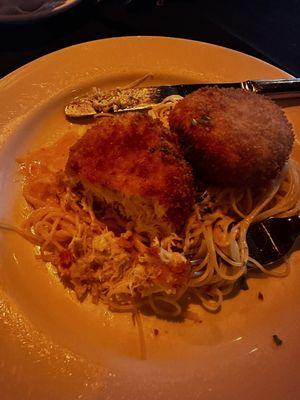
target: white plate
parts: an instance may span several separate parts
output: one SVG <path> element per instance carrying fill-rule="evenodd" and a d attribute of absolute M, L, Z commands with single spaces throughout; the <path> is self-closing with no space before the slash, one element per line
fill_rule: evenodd
<path fill-rule="evenodd" d="M 43 7 L 40 10 L 24 12 L 16 14 L 5 14 L 0 12 L 0 22 L 14 23 L 15 22 L 27 22 L 51 16 L 65 11 L 82 1 L 80 0 L 66 0 L 64 3 L 56 6 L 47 8 Z"/>
<path fill-rule="evenodd" d="M 210 399 L 298 399 L 300 384 L 298 377 L 300 365 L 299 319 L 300 307 L 300 272 L 296 265 L 299 255 L 294 253 L 292 257 L 293 268 L 290 275 L 285 279 L 265 278 L 250 281 L 250 290 L 225 302 L 221 314 L 208 314 L 203 309 L 198 310 L 202 323 L 187 321 L 180 323 L 169 322 L 152 317 L 143 317 L 148 355 L 147 361 L 139 361 L 139 349 L 136 329 L 132 326 L 131 317 L 125 314 L 111 314 L 103 306 L 95 306 L 87 302 L 80 304 L 45 267 L 34 260 L 32 246 L 12 233 L 1 232 L 0 275 L 0 376 L 1 400 L 28 399 Z M 238 81 L 247 79 L 287 77 L 286 73 L 255 58 L 227 49 L 203 43 L 178 39 L 154 37 L 129 37 L 96 41 L 64 49 L 41 58 L 17 70 L 0 81 L 0 149 L 0 176 L 1 198 L 0 219 L 16 223 L 21 222 L 24 212 L 24 203 L 20 194 L 21 185 L 16 173 L 15 158 L 30 149 L 37 148 L 59 136 L 66 130 L 76 128 L 64 119 L 63 105 L 79 91 L 96 84 L 106 88 L 125 84 L 149 72 L 154 74 L 153 84 L 206 81 Z M 292 107 L 286 111 L 297 132 L 300 126 L 299 109 Z M 272 339 L 273 333 L 283 338 L 283 346 L 276 347 Z M 264 301 L 258 300 L 259 290 L 264 294 Z M 153 328 L 159 329 L 159 336 L 153 334 Z"/>

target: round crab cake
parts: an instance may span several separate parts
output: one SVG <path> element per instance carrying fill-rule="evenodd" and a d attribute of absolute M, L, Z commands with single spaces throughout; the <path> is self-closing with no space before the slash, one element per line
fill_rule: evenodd
<path fill-rule="evenodd" d="M 241 89 L 225 88 L 203 88 L 187 96 L 175 106 L 169 117 L 170 129 L 177 133 L 186 158 L 193 167 L 195 176 L 210 184 L 235 186 L 260 184 L 276 177 L 282 169 L 290 154 L 294 138 L 292 128 L 283 111 L 272 101 L 261 95 L 247 92 Z"/>

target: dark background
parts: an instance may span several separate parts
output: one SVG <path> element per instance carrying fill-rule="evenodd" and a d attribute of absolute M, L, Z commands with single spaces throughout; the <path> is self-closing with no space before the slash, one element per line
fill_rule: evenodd
<path fill-rule="evenodd" d="M 40 56 L 70 45 L 92 40 L 116 36 L 139 35 L 156 35 L 182 37 L 216 44 L 235 49 L 260 58 L 296 76 L 300 76 L 300 0 L 275 1 L 269 0 L 254 0 L 245 2 L 236 0 L 208 0 L 204 1 L 190 0 L 101 0 L 83 0 L 80 4 L 69 10 L 53 17 L 29 23 L 0 23 L 0 78 L 20 66 Z"/>

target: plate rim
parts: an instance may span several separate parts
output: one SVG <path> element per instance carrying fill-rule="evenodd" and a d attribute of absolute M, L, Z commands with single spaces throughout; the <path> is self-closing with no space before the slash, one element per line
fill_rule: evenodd
<path fill-rule="evenodd" d="M 143 35 L 134 35 L 130 36 L 119 36 L 100 39 L 91 40 L 75 44 L 58 49 L 50 52 L 34 59 L 15 69 L 9 73 L 5 75 L 0 79 L 0 83 L 7 78 L 12 78 L 16 74 L 31 66 L 31 64 L 42 61 L 48 58 L 61 54 L 66 51 L 70 51 L 74 48 L 78 48 L 82 46 L 89 45 L 95 45 L 99 42 L 113 42 L 133 40 L 142 40 L 146 39 L 155 40 L 165 40 L 187 42 L 197 44 L 204 46 L 216 48 L 218 50 L 232 52 L 237 54 L 241 56 L 244 56 L 262 64 L 277 70 L 281 75 L 284 74 L 288 77 L 294 77 L 294 76 L 280 68 L 276 66 L 254 56 L 228 47 L 208 42 L 200 41 L 192 39 L 186 39 L 181 37 L 169 36 Z M 80 0 L 74 0 L 79 2 Z"/>

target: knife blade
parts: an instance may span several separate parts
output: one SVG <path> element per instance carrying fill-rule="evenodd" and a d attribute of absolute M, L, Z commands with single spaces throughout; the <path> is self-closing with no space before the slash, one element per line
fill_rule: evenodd
<path fill-rule="evenodd" d="M 265 95 L 273 99 L 279 99 L 300 98 L 300 78 L 295 78 L 291 79 L 261 80 L 249 80 L 241 82 L 226 83 L 211 83 L 187 84 L 160 86 L 128 88 L 124 89 L 102 90 L 98 88 L 94 88 L 89 92 L 81 96 L 75 97 L 65 108 L 65 115 L 70 118 L 79 118 L 94 117 L 101 113 L 112 113 L 147 110 L 167 97 L 173 95 L 185 96 L 190 93 L 198 89 L 206 87 L 230 88 L 239 88 L 247 91 Z"/>

